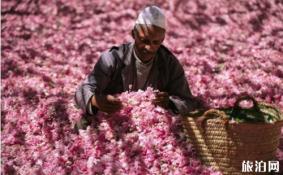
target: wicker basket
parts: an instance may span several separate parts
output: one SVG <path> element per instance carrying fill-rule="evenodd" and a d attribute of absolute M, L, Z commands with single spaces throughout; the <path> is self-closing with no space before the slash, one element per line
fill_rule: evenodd
<path fill-rule="evenodd" d="M 222 111 L 214 109 L 212 109 L 205 112 L 202 116 L 206 120 L 199 120 L 194 116 L 189 116 L 184 119 L 184 123 L 188 133 L 189 137 L 194 145 L 199 156 L 203 163 L 220 171 L 225 175 L 230 175 L 247 174 L 249 173 L 242 173 L 242 165 L 243 161 L 263 161 L 267 162 L 271 160 L 275 160 L 276 151 L 279 144 L 279 140 L 281 132 L 281 127 L 283 124 L 283 120 L 272 124 L 266 123 L 235 123 L 229 122 L 228 116 Z M 256 174 L 254 172 L 250 174 Z"/>

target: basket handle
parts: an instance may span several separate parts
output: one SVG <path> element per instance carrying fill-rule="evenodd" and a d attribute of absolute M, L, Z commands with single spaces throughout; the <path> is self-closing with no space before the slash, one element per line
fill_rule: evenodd
<path fill-rule="evenodd" d="M 260 109 L 259 108 L 258 103 L 252 96 L 248 95 L 243 95 L 239 97 L 236 101 L 232 110 L 231 116 L 233 116 L 237 115 L 238 111 L 242 110 L 242 106 L 241 108 L 240 103 L 241 102 L 244 100 L 251 100 L 253 102 L 253 106 L 249 109 L 252 110 L 254 110 L 258 112 L 259 113 L 260 113 Z"/>
<path fill-rule="evenodd" d="M 204 127 L 207 120 L 210 119 L 219 118 L 223 120 L 226 126 L 227 123 L 228 125 L 229 119 L 224 112 L 220 111 L 216 109 L 211 109 L 207 111 L 202 115 L 203 116 L 197 118 L 196 121 L 196 123 L 204 129 L 206 127 Z M 205 133 L 205 130 L 204 131 Z"/>

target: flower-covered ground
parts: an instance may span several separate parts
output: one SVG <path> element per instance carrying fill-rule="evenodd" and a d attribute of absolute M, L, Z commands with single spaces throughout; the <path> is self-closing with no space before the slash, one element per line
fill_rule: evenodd
<path fill-rule="evenodd" d="M 222 0 L 160 1 L 124 1 L 120 0 L 106 1 L 84 0 L 80 1 L 70 0 L 45 1 L 41 0 L 32 0 L 12 1 L 4 0 L 1 4 L 1 36 L 2 40 L 1 49 L 1 173 L 6 174 L 90 174 L 95 172 L 105 174 L 136 174 L 140 172 L 147 174 L 166 174 L 170 172 L 174 174 L 214 174 L 210 169 L 200 164 L 191 146 L 187 144 L 178 123 L 178 118 L 159 108 L 155 108 L 148 104 L 149 97 L 135 103 L 125 108 L 118 114 L 108 117 L 103 114 L 99 115 L 95 126 L 76 134 L 72 129 L 74 121 L 80 118 L 82 114 L 73 104 L 73 96 L 77 87 L 91 70 L 102 52 L 114 45 L 132 41 L 130 33 L 138 13 L 146 5 L 155 4 L 164 9 L 168 22 L 168 30 L 164 44 L 175 54 L 182 64 L 193 94 L 201 98 L 211 107 L 224 107 L 233 105 L 238 94 L 246 92 L 259 100 L 275 104 L 283 111 L 283 2 L 279 0 L 268 0 L 230 1 Z M 128 94 L 124 93 L 121 97 L 137 99 L 144 95 L 138 93 Z M 278 150 L 278 158 L 283 159 L 282 151 Z M 278 147 L 283 149 L 283 143 Z"/>

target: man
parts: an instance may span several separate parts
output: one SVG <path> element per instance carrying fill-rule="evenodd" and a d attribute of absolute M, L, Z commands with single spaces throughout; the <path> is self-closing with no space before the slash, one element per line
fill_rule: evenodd
<path fill-rule="evenodd" d="M 175 57 L 162 43 L 164 41 L 166 30 L 165 17 L 161 9 L 155 6 L 149 6 L 142 11 L 139 15 L 132 31 L 133 43 L 123 44 L 117 47 L 113 47 L 108 51 L 104 52 L 96 64 L 93 70 L 76 92 L 75 97 L 76 104 L 87 114 L 83 119 L 81 123 L 76 126 L 79 128 L 85 128 L 89 123 L 89 119 L 94 117 L 95 113 L 99 110 L 104 112 L 111 113 L 119 110 L 122 106 L 121 102 L 112 95 L 130 90 L 135 91 L 139 89 L 145 90 L 149 86 L 159 90 L 160 92 L 156 93 L 156 98 L 153 103 L 162 107 L 171 109 L 176 113 L 184 115 L 193 110 L 198 104 L 191 94 L 184 72 L 183 68 Z"/>

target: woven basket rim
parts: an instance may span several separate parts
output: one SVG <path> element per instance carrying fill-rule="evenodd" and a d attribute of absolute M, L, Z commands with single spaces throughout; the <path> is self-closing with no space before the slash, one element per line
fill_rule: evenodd
<path fill-rule="evenodd" d="M 229 120 L 228 124 L 231 125 L 239 125 L 246 126 L 244 125 L 251 126 L 255 126 L 255 125 L 259 126 L 263 125 L 264 126 L 270 125 L 271 126 L 278 125 L 283 126 L 283 119 L 280 120 L 273 123 L 257 122 L 244 122 L 242 123 L 232 122 Z M 210 109 L 208 110 L 201 115 L 199 116 L 203 116 L 206 113 L 217 113 L 217 114 L 225 116 L 226 117 L 222 118 L 220 117 L 208 119 L 209 120 L 211 121 L 216 120 L 223 120 L 224 122 L 224 118 L 227 118 L 229 117 L 222 111 L 218 109 Z M 194 121 L 199 117 L 195 116 L 184 116 L 184 118 L 186 121 L 190 119 L 193 119 Z"/>
<path fill-rule="evenodd" d="M 275 123 L 270 123 L 258 122 L 250 123 L 246 122 L 240 123 L 235 122 L 235 123 L 230 121 L 230 119 L 228 123 L 230 125 L 283 125 L 283 118 L 282 120 L 274 122 Z M 195 120 L 196 118 L 197 117 L 192 117 L 188 116 L 184 119 L 186 120 L 191 119 Z M 215 118 L 213 119 L 207 119 L 210 120 L 224 120 L 220 118 Z"/>
<path fill-rule="evenodd" d="M 272 126 L 276 125 L 280 125 L 283 126 L 283 120 L 279 120 L 281 121 L 277 121 L 273 123 L 266 123 L 262 122 L 252 123 L 242 122 L 244 123 L 233 123 L 229 122 L 229 125 L 244 125 L 242 126 L 246 125 L 250 125 L 248 126 L 255 125 L 259 126 L 262 125 L 266 125 L 264 126 L 269 125 L 274 125 Z"/>

